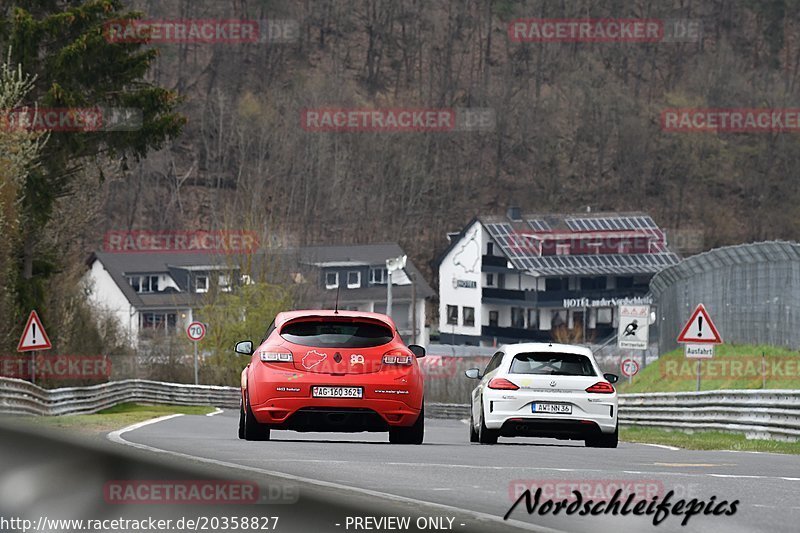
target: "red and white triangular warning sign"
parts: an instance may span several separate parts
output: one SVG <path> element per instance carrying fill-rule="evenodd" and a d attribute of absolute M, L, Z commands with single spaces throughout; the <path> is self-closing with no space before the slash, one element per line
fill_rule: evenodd
<path fill-rule="evenodd" d="M 21 352 L 37 350 L 44 350 L 51 349 L 52 346 L 40 319 L 35 310 L 30 313 L 30 314 L 17 348 L 17 351 Z"/>
<path fill-rule="evenodd" d="M 722 344 L 723 342 L 720 335 L 703 304 L 701 303 L 696 308 L 676 340 L 680 343 L 715 344 Z"/>

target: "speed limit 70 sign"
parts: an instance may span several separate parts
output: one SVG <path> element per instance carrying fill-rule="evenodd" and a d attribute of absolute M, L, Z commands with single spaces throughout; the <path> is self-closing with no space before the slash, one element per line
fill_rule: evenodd
<path fill-rule="evenodd" d="M 203 339 L 206 334 L 206 328 L 204 324 L 200 322 L 192 322 L 187 328 L 186 330 L 188 338 L 194 341 L 199 341 Z"/>
<path fill-rule="evenodd" d="M 628 377 L 631 377 L 637 374 L 639 370 L 639 363 L 632 359 L 624 359 L 621 364 L 621 370 L 623 374 Z"/>

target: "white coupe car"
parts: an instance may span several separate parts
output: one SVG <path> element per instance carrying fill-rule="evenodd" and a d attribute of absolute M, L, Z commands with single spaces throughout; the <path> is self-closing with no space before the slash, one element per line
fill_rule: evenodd
<path fill-rule="evenodd" d="M 612 384 L 618 380 L 618 376 L 601 372 L 589 348 L 559 344 L 537 343 L 524 343 L 502 346 L 482 372 L 477 368 L 466 370 L 467 377 L 481 380 L 472 393 L 471 403 L 470 441 L 485 444 L 495 444 L 499 436 L 507 437 L 520 436 L 583 440 L 590 447 L 616 448 L 618 443 L 617 394 Z"/>

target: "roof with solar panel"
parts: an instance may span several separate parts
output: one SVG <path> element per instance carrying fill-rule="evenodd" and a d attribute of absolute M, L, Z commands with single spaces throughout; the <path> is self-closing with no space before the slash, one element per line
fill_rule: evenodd
<path fill-rule="evenodd" d="M 631 274 L 650 275 L 679 262 L 680 258 L 668 248 L 665 234 L 648 214 L 640 213 L 539 214 L 526 215 L 511 209 L 508 216 L 481 216 L 477 218 L 515 269 L 525 271 L 537 276 L 550 276 Z"/>

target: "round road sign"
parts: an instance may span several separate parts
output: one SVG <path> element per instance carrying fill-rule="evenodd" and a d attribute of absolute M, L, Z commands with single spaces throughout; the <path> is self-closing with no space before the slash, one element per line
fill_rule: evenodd
<path fill-rule="evenodd" d="M 192 322 L 187 328 L 186 330 L 188 338 L 194 341 L 199 341 L 203 339 L 206 334 L 206 328 L 204 324 L 200 322 Z"/>
<path fill-rule="evenodd" d="M 634 376 L 638 373 L 639 369 L 639 363 L 632 359 L 624 359 L 621 364 L 621 370 L 622 374 L 628 377 Z"/>

